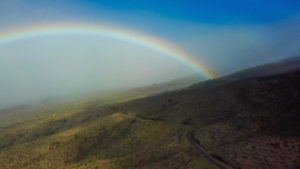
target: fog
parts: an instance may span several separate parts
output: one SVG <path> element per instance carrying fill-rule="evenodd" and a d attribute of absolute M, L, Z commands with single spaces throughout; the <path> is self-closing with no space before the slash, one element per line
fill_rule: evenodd
<path fill-rule="evenodd" d="M 0 45 L 0 108 L 34 101 L 54 96 L 64 96 L 78 94 L 98 93 L 154 84 L 167 81 L 176 78 L 186 76 L 197 73 L 180 63 L 169 57 L 137 45 L 113 39 L 80 35 L 60 35 L 31 38 Z M 103 8 L 94 11 L 91 7 L 80 4 L 73 5 L 65 4 L 57 8 L 52 8 L 59 2 L 43 4 L 39 3 L 26 3 L 22 1 L 0 2 L 0 31 L 9 28 L 42 23 L 52 23 L 70 21 L 106 24 L 113 23 L 117 27 L 121 27 L 166 40 L 178 46 L 206 64 L 211 69 L 222 74 L 226 74 L 252 66 L 298 55 L 300 54 L 300 27 L 299 16 L 294 16 L 287 19 L 271 23 L 246 23 L 236 24 L 202 23 L 193 21 L 164 17 L 151 13 L 141 13 L 141 14 L 121 12 Z"/>
<path fill-rule="evenodd" d="M 71 36 L 63 37 L 42 38 L 26 40 L 11 44 L 0 46 L 0 78 L 1 84 L 0 93 L 1 91 L 0 102 L 3 106 L 18 102 L 41 99 L 50 96 L 56 96 L 97 92 L 110 91 L 116 89 L 125 89 L 157 83 L 188 75 L 193 73 L 191 70 L 172 59 L 142 47 L 111 39 Z"/>

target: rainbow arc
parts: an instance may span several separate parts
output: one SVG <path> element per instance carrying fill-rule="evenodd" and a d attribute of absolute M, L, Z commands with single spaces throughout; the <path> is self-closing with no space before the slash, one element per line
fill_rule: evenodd
<path fill-rule="evenodd" d="M 0 31 L 0 46 L 15 42 L 32 38 L 48 36 L 71 35 L 87 35 L 103 37 L 110 38 L 138 45 L 142 47 L 147 48 L 174 59 L 198 73 L 204 77 L 210 79 L 215 77 L 215 73 L 210 70 L 205 64 L 198 59 L 181 50 L 177 47 L 167 42 L 155 37 L 124 29 L 117 28 L 112 26 L 105 25 L 78 23 L 73 23 L 63 24 L 45 24 L 26 26 L 14 29 Z"/>

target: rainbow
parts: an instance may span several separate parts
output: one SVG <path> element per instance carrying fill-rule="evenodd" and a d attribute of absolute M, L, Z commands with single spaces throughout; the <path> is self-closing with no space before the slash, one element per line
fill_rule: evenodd
<path fill-rule="evenodd" d="M 70 23 L 66 24 L 62 23 L 63 24 L 42 24 L 38 25 L 24 26 L 19 28 L 6 30 L 0 30 L 0 46 L 22 40 L 30 38 L 34 38 L 43 36 L 72 35 L 76 34 L 81 35 L 87 35 L 103 37 L 110 38 L 123 41 L 137 45 L 147 48 L 174 59 L 186 66 L 199 73 L 204 77 L 208 79 L 214 78 L 215 74 L 208 68 L 202 62 L 171 44 L 167 42 L 157 38 L 143 34 L 124 29 L 117 28 L 112 26 L 105 25 L 85 24 Z"/>

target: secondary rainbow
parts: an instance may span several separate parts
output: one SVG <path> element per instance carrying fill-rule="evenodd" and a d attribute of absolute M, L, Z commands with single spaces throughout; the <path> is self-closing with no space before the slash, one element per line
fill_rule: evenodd
<path fill-rule="evenodd" d="M 69 24 L 45 24 L 25 26 L 19 28 L 6 30 L 0 30 L 0 46 L 17 41 L 24 40 L 29 38 L 33 38 L 46 36 L 73 35 L 83 35 L 96 36 L 116 39 L 127 42 L 147 48 L 169 57 L 171 57 L 176 60 L 195 71 L 199 73 L 204 77 L 208 79 L 215 77 L 215 74 L 200 61 L 194 57 L 181 50 L 177 47 L 167 42 L 157 38 L 143 34 L 124 29 L 117 28 L 112 26 L 105 25 L 85 24 L 67 23 Z"/>

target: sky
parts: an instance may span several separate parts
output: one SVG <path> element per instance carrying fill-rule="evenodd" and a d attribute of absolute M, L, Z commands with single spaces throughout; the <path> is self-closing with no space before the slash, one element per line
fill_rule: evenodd
<path fill-rule="evenodd" d="M 45 0 L 0 0 L 0 34 L 6 30 L 41 24 L 73 23 L 111 25 L 116 28 L 128 30 L 163 40 L 175 46 L 188 53 L 211 70 L 220 74 L 226 74 L 260 64 L 300 55 L 300 1 L 294 0 L 214 0 L 210 1 L 194 0 L 151 0 L 147 1 L 135 0 Z M 28 101 L 41 99 L 51 96 L 129 88 L 162 82 L 196 73 L 188 67 L 169 57 L 138 45 L 115 39 L 94 37 L 81 35 L 59 35 L 24 39 L 0 46 L 0 107 Z"/>

